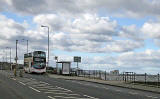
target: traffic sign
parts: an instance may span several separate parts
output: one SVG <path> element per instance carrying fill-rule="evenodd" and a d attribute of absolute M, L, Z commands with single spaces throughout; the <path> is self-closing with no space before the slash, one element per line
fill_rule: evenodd
<path fill-rule="evenodd" d="M 74 57 L 74 62 L 81 62 L 81 57 L 75 56 Z"/>

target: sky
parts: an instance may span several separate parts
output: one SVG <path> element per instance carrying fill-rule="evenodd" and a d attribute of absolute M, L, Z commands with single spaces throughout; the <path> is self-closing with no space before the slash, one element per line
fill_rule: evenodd
<path fill-rule="evenodd" d="M 82 56 L 82 62 L 78 64 L 81 69 L 92 70 L 106 70 L 104 71 L 118 70 L 121 72 L 127 71 L 139 73 L 146 73 L 155 74 L 160 73 L 160 49 L 159 51 L 160 43 L 160 6 L 160 0 L 29 0 L 0 0 L 0 61 L 9 61 L 9 51 L 6 47 L 12 47 L 12 62 L 14 62 L 15 54 L 15 50 L 16 40 L 19 40 L 18 45 L 18 62 L 23 64 L 23 54 L 26 53 L 26 40 L 30 41 L 29 42 L 29 52 L 37 50 L 41 50 L 47 52 L 47 40 L 48 42 L 47 28 L 42 28 L 41 25 L 49 26 L 50 34 L 50 66 L 55 66 L 55 62 L 54 57 L 58 56 L 59 61 L 72 61 L 72 67 L 76 67 L 76 63 L 73 62 L 73 56 Z"/>

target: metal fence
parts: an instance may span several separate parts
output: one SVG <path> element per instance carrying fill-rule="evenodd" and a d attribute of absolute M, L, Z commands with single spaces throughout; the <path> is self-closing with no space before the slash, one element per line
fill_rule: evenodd
<path fill-rule="evenodd" d="M 120 74 L 111 74 L 105 71 L 95 70 L 79 70 L 77 74 L 77 75 L 81 77 L 85 77 L 94 79 L 98 79 L 110 81 L 123 81 L 127 83 L 134 83 L 143 84 L 160 86 L 160 74 L 155 75 L 151 75 L 146 73 L 142 74 L 137 74 L 133 72 L 124 72 Z"/>

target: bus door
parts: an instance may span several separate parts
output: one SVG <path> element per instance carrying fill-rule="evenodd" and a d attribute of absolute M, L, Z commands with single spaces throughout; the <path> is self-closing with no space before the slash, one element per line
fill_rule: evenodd
<path fill-rule="evenodd" d="M 29 62 L 29 68 L 33 67 L 32 66 L 32 62 Z"/>
<path fill-rule="evenodd" d="M 31 62 L 29 62 L 29 65 L 28 72 L 31 73 Z"/>

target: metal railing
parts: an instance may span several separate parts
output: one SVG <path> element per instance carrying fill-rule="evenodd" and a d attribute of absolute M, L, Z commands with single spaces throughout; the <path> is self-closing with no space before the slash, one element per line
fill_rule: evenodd
<path fill-rule="evenodd" d="M 159 73 L 155 75 L 147 74 L 148 73 L 141 74 L 137 74 L 133 72 L 124 72 L 120 74 L 111 74 L 105 71 L 97 70 L 79 70 L 77 74 L 78 74 L 77 76 L 81 77 L 85 77 L 93 79 L 97 79 L 111 81 L 124 81 L 126 83 L 140 84 L 144 85 L 157 86 L 159 87 L 160 85 L 160 75 Z"/>

